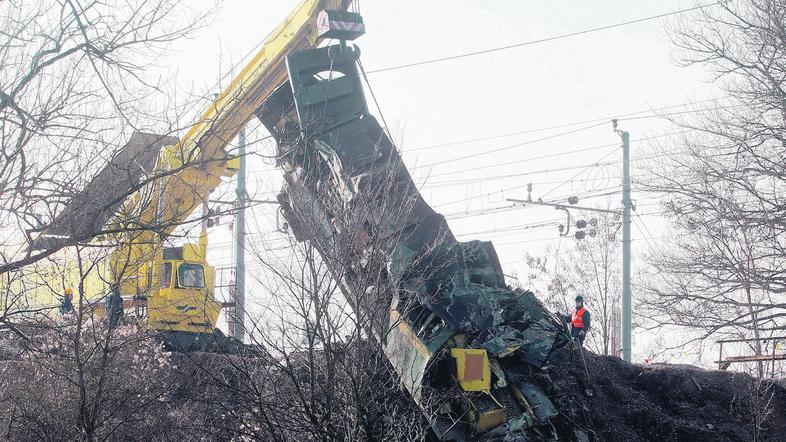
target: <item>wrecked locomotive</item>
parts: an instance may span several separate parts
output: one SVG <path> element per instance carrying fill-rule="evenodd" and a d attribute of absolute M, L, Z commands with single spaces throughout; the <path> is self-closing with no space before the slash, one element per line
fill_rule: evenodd
<path fill-rule="evenodd" d="M 412 397 L 420 405 L 440 440 L 556 440 L 557 410 L 534 379 L 552 355 L 570 342 L 564 328 L 530 292 L 508 288 L 492 243 L 476 241 L 457 242 L 444 218 L 425 203 L 386 131 L 370 113 L 365 100 L 358 61 L 360 49 L 342 44 L 292 53 L 286 58 L 290 78 L 255 113 L 277 141 L 279 164 L 285 172 L 285 185 L 279 196 L 282 215 L 299 241 L 309 241 L 317 250 L 357 315 L 368 319 L 367 335 L 376 338 Z"/>

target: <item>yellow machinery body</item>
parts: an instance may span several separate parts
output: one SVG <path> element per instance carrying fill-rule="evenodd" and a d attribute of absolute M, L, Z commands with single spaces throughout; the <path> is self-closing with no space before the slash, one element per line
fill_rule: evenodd
<path fill-rule="evenodd" d="M 164 246 L 164 240 L 200 206 L 206 209 L 207 196 L 220 185 L 223 177 L 232 177 L 238 171 L 238 159 L 224 149 L 253 116 L 254 112 L 287 77 L 286 56 L 291 52 L 317 45 L 317 17 L 323 9 L 346 8 L 346 1 L 304 0 L 269 36 L 259 51 L 225 89 L 220 93 L 183 137 L 160 148 L 154 171 L 147 176 L 161 176 L 125 200 L 112 222 L 118 231 L 125 232 L 121 238 L 113 238 L 113 251 L 88 270 L 76 264 L 76 259 L 65 252 L 40 266 L 30 269 L 18 292 L 28 294 L 23 307 L 57 307 L 68 287 L 76 293 L 75 302 L 92 306 L 92 310 L 100 314 L 104 312 L 103 300 L 115 287 L 123 298 L 125 310 L 142 313 L 151 329 L 205 334 L 214 332 L 220 309 L 214 295 L 213 268 L 207 263 L 207 235 L 205 222 L 198 243 L 169 248 Z M 150 230 L 139 226 L 156 226 Z"/>

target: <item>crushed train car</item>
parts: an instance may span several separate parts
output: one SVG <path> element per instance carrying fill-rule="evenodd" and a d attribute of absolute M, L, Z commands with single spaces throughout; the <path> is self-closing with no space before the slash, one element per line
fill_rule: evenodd
<path fill-rule="evenodd" d="M 256 112 L 278 143 L 279 163 L 285 172 L 285 185 L 279 197 L 284 217 L 299 241 L 309 241 L 319 252 L 357 314 L 370 320 L 369 334 L 377 339 L 414 400 L 421 406 L 440 440 L 474 440 L 479 437 L 494 440 L 556 440 L 555 420 L 558 411 L 533 378 L 554 353 L 570 342 L 564 328 L 530 292 L 508 288 L 495 251 L 490 242 L 458 242 L 443 218 L 425 203 L 388 135 L 367 108 L 358 65 L 359 49 L 343 44 L 291 53 L 287 59 L 289 78 Z"/>

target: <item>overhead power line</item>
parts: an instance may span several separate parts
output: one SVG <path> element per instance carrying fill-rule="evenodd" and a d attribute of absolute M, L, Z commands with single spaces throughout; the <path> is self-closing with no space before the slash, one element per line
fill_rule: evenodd
<path fill-rule="evenodd" d="M 528 172 L 520 174 L 515 174 L 504 176 L 506 178 L 530 175 L 538 173 L 545 173 L 569 170 L 582 169 L 582 173 L 593 167 L 605 166 L 609 165 L 618 164 L 623 160 L 601 161 L 616 151 L 611 151 L 595 162 L 591 163 L 574 166 L 550 169 L 540 171 Z M 440 204 L 435 205 L 434 208 L 442 207 L 462 202 L 469 201 L 484 197 L 488 197 L 497 194 L 504 194 L 504 192 L 514 190 L 525 188 L 528 184 L 523 184 L 471 196 Z M 667 153 L 655 154 L 631 160 L 631 162 L 647 160 L 670 155 Z M 485 178 L 487 182 L 495 178 Z M 575 174 L 574 178 L 579 175 L 581 174 Z"/>
<path fill-rule="evenodd" d="M 582 169 L 582 172 L 591 167 L 596 167 L 617 164 L 621 163 L 621 159 L 603 162 L 599 161 L 571 166 L 550 168 L 516 173 L 504 175 L 497 175 L 490 177 L 482 177 L 440 182 L 434 184 L 444 185 L 449 183 L 452 184 L 466 184 L 500 180 L 503 179 L 515 178 L 532 175 L 565 171 L 571 170 Z M 613 150 L 604 156 L 605 158 L 616 152 L 616 150 Z M 526 187 L 526 185 L 517 186 L 516 188 Z M 637 159 L 638 160 L 649 159 L 650 157 Z M 477 170 L 482 170 L 482 167 Z M 432 187 L 438 187 L 436 185 Z"/>
<path fill-rule="evenodd" d="M 630 25 L 694 11 L 717 5 L 719 2 L 697 6 L 665 13 L 617 23 L 549 37 L 542 38 L 514 44 L 454 55 L 387 67 L 366 71 L 371 74 L 437 63 L 491 53 L 553 41 L 587 34 Z"/>
<path fill-rule="evenodd" d="M 661 114 L 646 115 L 640 116 L 643 114 L 650 114 L 661 111 L 723 100 L 729 98 L 729 96 L 725 96 L 690 102 L 665 106 L 639 111 L 601 117 L 537 128 L 487 136 L 466 139 L 405 149 L 403 153 L 408 153 L 434 149 L 475 142 L 528 134 L 551 130 L 567 128 L 574 126 L 599 122 L 608 122 L 615 118 L 619 121 L 658 118 L 705 111 L 726 109 L 727 107 L 724 106 L 712 108 L 707 108 Z"/>
<path fill-rule="evenodd" d="M 570 150 L 562 152 L 512 161 L 508 161 L 458 170 L 429 175 L 423 185 L 423 188 L 430 188 L 459 185 L 498 180 L 535 174 L 575 169 L 587 166 L 606 165 L 606 163 L 600 164 L 597 162 L 576 166 L 557 168 L 550 168 L 520 173 L 516 173 L 504 175 L 498 175 L 447 180 L 430 181 L 430 178 L 435 177 L 473 172 L 504 166 L 577 153 L 604 148 L 619 146 L 619 143 L 609 143 L 607 144 L 599 145 Z M 691 131 L 678 131 L 634 139 L 632 142 L 646 141 L 661 138 L 684 134 Z M 645 159 L 654 158 L 653 156 L 648 156 L 644 158 L 635 159 L 632 161 L 637 161 Z"/>
<path fill-rule="evenodd" d="M 576 178 L 594 165 L 590 165 L 583 169 L 572 176 L 567 180 L 557 185 L 547 192 L 540 197 L 544 198 L 552 193 L 556 190 L 567 184 L 567 183 Z M 599 159 L 596 163 L 598 163 L 603 160 L 615 153 L 616 153 L 616 148 L 610 152 Z"/>
<path fill-rule="evenodd" d="M 486 151 L 462 156 L 434 162 L 427 165 L 414 168 L 417 169 L 429 168 L 438 165 L 455 162 L 508 150 L 515 148 L 564 136 L 588 130 L 599 126 L 609 124 L 605 121 L 575 129 L 527 141 L 504 146 Z"/>
<path fill-rule="evenodd" d="M 534 229 L 537 230 L 546 227 L 553 227 L 557 222 L 564 221 L 563 218 L 555 218 L 557 219 L 552 219 L 529 223 L 485 230 L 460 233 L 455 234 L 456 237 L 463 237 L 484 234 L 490 234 L 497 233 L 510 235 L 512 234 L 528 232 Z"/>

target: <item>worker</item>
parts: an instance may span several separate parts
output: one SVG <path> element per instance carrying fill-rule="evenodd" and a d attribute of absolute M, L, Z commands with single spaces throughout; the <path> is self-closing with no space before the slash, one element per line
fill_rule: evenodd
<path fill-rule="evenodd" d="M 65 288 L 63 298 L 59 309 L 60 315 L 65 315 L 69 314 L 73 312 L 73 304 L 72 300 L 73 298 L 73 292 L 71 288 Z"/>
<path fill-rule="evenodd" d="M 119 287 L 115 286 L 109 295 L 107 295 L 106 306 L 106 317 L 110 326 L 114 326 L 118 324 L 122 321 L 124 313 L 122 296 L 120 294 Z"/>
<path fill-rule="evenodd" d="M 590 314 L 584 305 L 583 296 L 579 295 L 575 297 L 575 310 L 571 315 L 566 317 L 570 322 L 571 335 L 574 340 L 577 340 L 580 345 L 582 345 L 590 328 Z"/>

